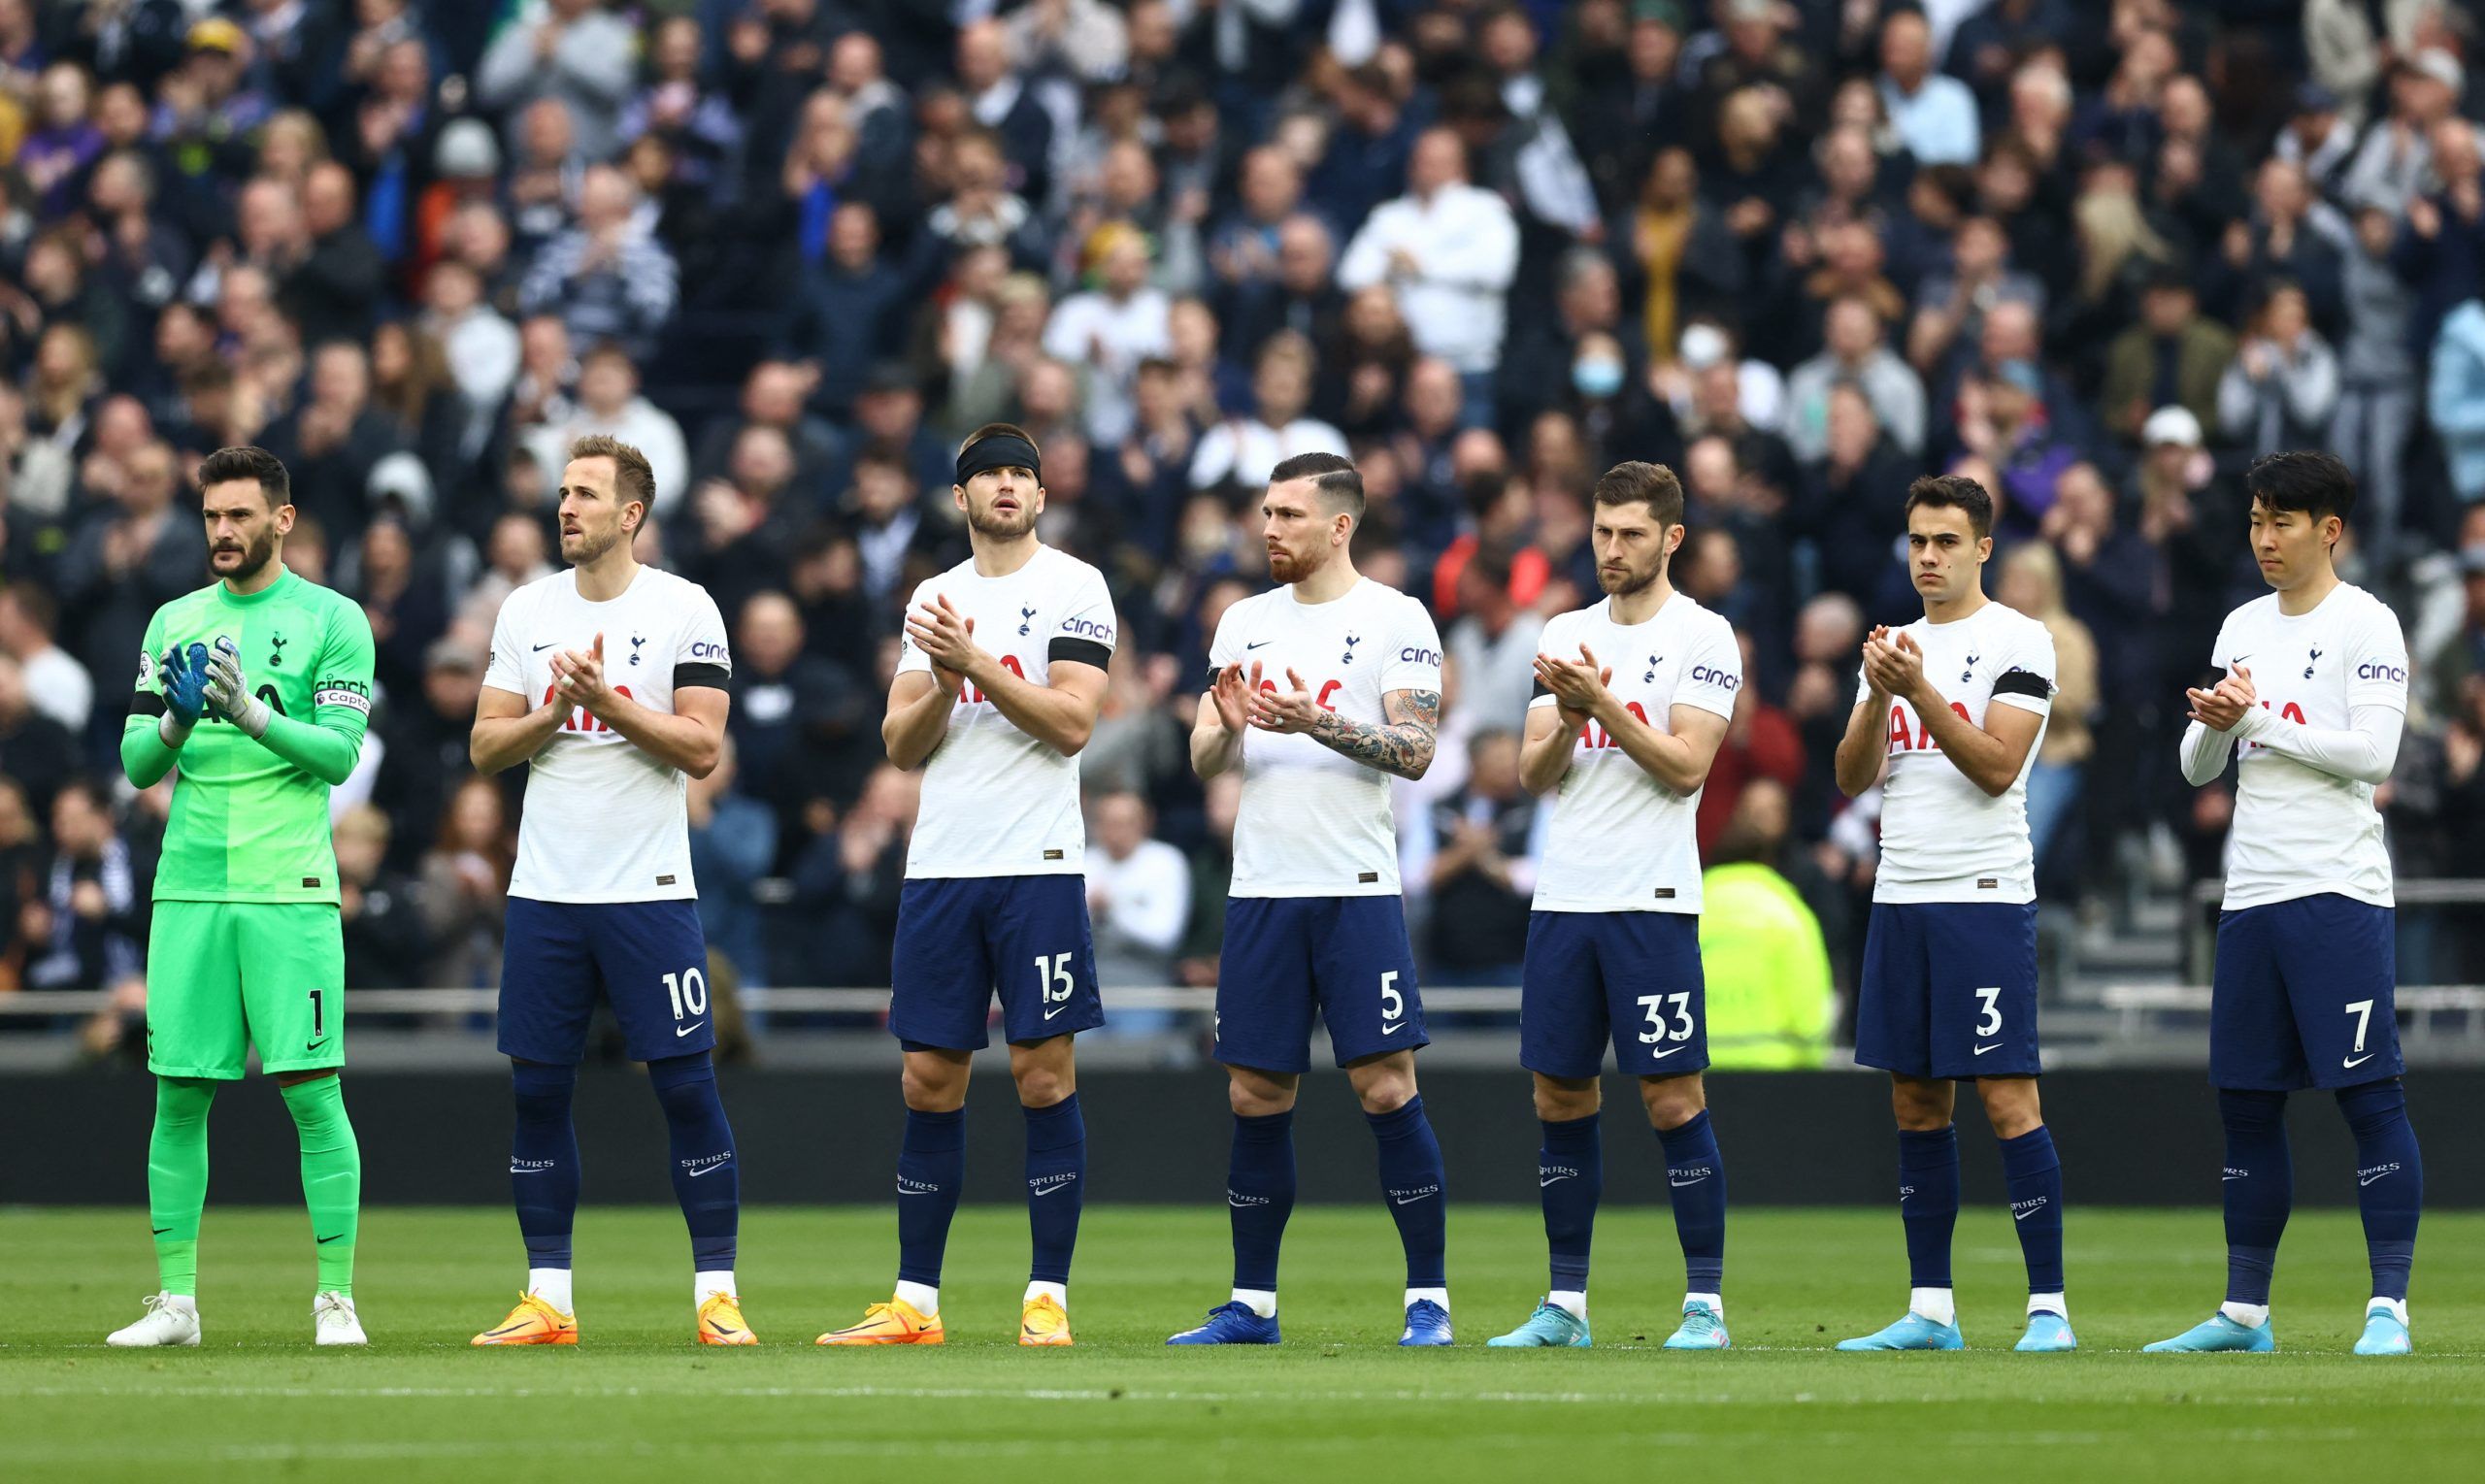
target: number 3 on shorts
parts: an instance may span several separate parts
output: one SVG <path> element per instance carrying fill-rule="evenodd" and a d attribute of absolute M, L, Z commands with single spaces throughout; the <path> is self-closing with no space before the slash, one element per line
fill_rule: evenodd
<path fill-rule="evenodd" d="M 1403 995 L 1396 987 L 1396 981 L 1400 976 L 1400 971 L 1389 971 L 1380 975 L 1379 994 L 1382 1006 L 1382 1019 L 1384 1023 L 1399 1021 L 1404 1015 L 1405 1007 Z"/>
<path fill-rule="evenodd" d="M 2002 989 L 1998 986 L 1976 988 L 1973 992 L 1981 1003 L 1981 1012 L 1973 1033 L 1979 1037 L 1998 1035 L 2002 1029 L 2003 1019 L 1998 1003 Z"/>

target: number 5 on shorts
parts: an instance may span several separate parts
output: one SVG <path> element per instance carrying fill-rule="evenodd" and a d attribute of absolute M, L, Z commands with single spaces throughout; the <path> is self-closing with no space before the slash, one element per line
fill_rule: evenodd
<path fill-rule="evenodd" d="M 1405 1011 L 1404 996 L 1396 987 L 1396 981 L 1400 976 L 1400 971 L 1389 971 L 1380 975 L 1379 994 L 1382 1005 L 1382 1020 L 1386 1028 L 1383 1035 L 1395 1030 L 1396 1026 L 1388 1023 L 1401 1021 Z"/>

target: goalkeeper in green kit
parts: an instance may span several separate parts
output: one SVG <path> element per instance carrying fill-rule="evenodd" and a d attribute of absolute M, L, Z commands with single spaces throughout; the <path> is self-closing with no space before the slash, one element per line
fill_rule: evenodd
<path fill-rule="evenodd" d="M 148 1054 L 158 1096 L 149 1151 L 149 1206 L 161 1282 L 143 1318 L 107 1337 L 113 1346 L 198 1345 L 197 1248 L 208 1175 L 207 1118 L 217 1082 L 241 1079 L 249 1044 L 278 1084 L 300 1136 L 302 1178 L 317 1261 L 313 1331 L 318 1345 L 366 1343 L 350 1294 L 361 1179 L 358 1146 L 342 1100 L 344 958 L 328 794 L 353 771 L 368 721 L 375 641 L 358 606 L 287 571 L 280 553 L 295 518 L 284 465 L 261 448 L 237 446 L 209 455 L 198 473 L 213 584 L 162 606 L 149 627 L 120 749 L 126 775 L 142 789 L 179 769 L 154 896 L 148 962 Z"/>

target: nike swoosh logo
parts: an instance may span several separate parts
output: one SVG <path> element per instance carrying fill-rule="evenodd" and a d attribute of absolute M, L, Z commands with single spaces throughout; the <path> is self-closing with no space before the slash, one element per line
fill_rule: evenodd
<path fill-rule="evenodd" d="M 317 1237 L 315 1240 L 317 1244 L 325 1244 L 340 1239 L 344 1234 L 338 1234 L 330 1237 Z"/>
<path fill-rule="evenodd" d="M 901 1187 L 898 1192 L 901 1197 L 918 1195 L 932 1193 L 927 1191 L 911 1191 Z"/>
<path fill-rule="evenodd" d="M 1670 1178 L 1670 1185 L 1674 1188 L 1682 1188 L 1699 1184 L 1705 1181 L 1707 1177 L 1702 1176 L 1689 1180 L 1674 1180 Z"/>
<path fill-rule="evenodd" d="M 534 644 L 531 652 L 540 652 L 546 649 L 556 646 L 559 642 L 552 642 L 552 643 Z"/>
<path fill-rule="evenodd" d="M 1042 1198 L 1056 1193 L 1073 1185 L 1076 1181 L 1064 1181 L 1049 1186 L 1033 1189 L 1031 1193 L 1038 1198 Z"/>
<path fill-rule="evenodd" d="M 729 1166 L 732 1162 L 729 1160 L 698 1170 L 688 1171 L 689 1177 L 696 1178 Z"/>
<path fill-rule="evenodd" d="M 1393 1204 L 1402 1205 L 1429 1198 L 1429 1194 L 1424 1194 L 1401 1198 L 1393 1196 Z"/>
<path fill-rule="evenodd" d="M 2367 1055 L 2344 1060 L 2342 1065 L 2344 1069 L 2352 1069 L 2367 1061 L 2370 1060 L 2378 1053 L 2368 1053 Z"/>
<path fill-rule="evenodd" d="M 514 1333 L 528 1326 L 524 1323 L 504 1327 L 487 1333 L 487 1336 L 497 1336 Z"/>
<path fill-rule="evenodd" d="M 678 1039 L 683 1038 L 701 1028 L 705 1024 L 704 1020 L 685 1028 L 679 1029 L 674 1033 Z"/>
<path fill-rule="evenodd" d="M 712 1329 L 719 1335 L 734 1335 L 742 1332 L 712 1320 L 710 1321 Z"/>
<path fill-rule="evenodd" d="M 167 1235 L 175 1229 L 151 1229 L 153 1235 L 158 1236 Z"/>
<path fill-rule="evenodd" d="M 2024 1212 L 2013 1212 L 2013 1221 L 2023 1221 L 2038 1213 L 2036 1209 Z"/>
<path fill-rule="evenodd" d="M 533 1175 L 547 1172 L 543 1169 L 522 1169 L 513 1166 L 510 1172 L 514 1175 Z"/>
<path fill-rule="evenodd" d="M 1067 1009 L 1069 1006 L 1062 1006 L 1050 1010 L 1044 1011 L 1044 1020 L 1048 1021 Z"/>
<path fill-rule="evenodd" d="M 1564 1174 L 1566 1175 L 1557 1175 L 1549 1179 L 1540 1179 L 1540 1188 L 1543 1188 L 1566 1179 L 1574 1178 L 1574 1176 Z"/>
<path fill-rule="evenodd" d="M 1981 1056 L 1992 1050 L 2001 1048 L 2005 1043 L 1998 1042 L 1985 1045 L 1974 1046 L 1973 1055 Z"/>
<path fill-rule="evenodd" d="M 1248 643 L 1244 646 L 1246 650 L 1253 650 L 1264 646 L 1273 642 L 1265 641 L 1261 641 Z"/>
<path fill-rule="evenodd" d="M 317 1051 L 326 1044 L 329 1038 L 322 1038 L 306 1045 L 306 1054 Z"/>
<path fill-rule="evenodd" d="M 2228 1174 L 2230 1175 L 2222 1175 L 2222 1182 L 2227 1182 L 2246 1177 L 2244 1176 Z"/>
<path fill-rule="evenodd" d="M 1402 1021 L 1397 1024 L 1384 1026 L 1382 1032 L 1384 1036 L 1392 1035 L 1406 1027 L 1406 1022 Z"/>
<path fill-rule="evenodd" d="M 1661 1060 L 1690 1048 L 1681 1046 L 1675 1046 L 1663 1051 L 1655 1051 L 1650 1053 L 1650 1060 Z"/>
<path fill-rule="evenodd" d="M 2386 1178 L 2391 1171 L 2384 1171 L 2367 1178 L 2360 1177 L 2359 1182 L 2360 1188 L 2375 1182 L 2381 1178 Z"/>
<path fill-rule="evenodd" d="M 2228 663 L 2230 669 L 2239 666 L 2251 656 L 2247 655 L 2233 656 Z"/>

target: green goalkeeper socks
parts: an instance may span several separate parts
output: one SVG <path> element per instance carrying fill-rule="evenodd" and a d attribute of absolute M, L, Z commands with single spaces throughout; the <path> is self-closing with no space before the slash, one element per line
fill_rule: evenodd
<path fill-rule="evenodd" d="M 194 1299 L 196 1291 L 197 1246 L 208 1177 L 207 1117 L 215 1092 L 212 1079 L 158 1078 L 158 1099 L 149 1147 L 149 1181 L 150 1220 L 159 1267 L 159 1287 L 166 1292 Z"/>
<path fill-rule="evenodd" d="M 303 1190 L 316 1242 L 317 1292 L 337 1292 L 349 1298 L 357 1232 L 361 1168 L 358 1145 L 345 1107 L 339 1076 L 327 1076 L 282 1088 L 282 1095 L 299 1133 Z"/>

